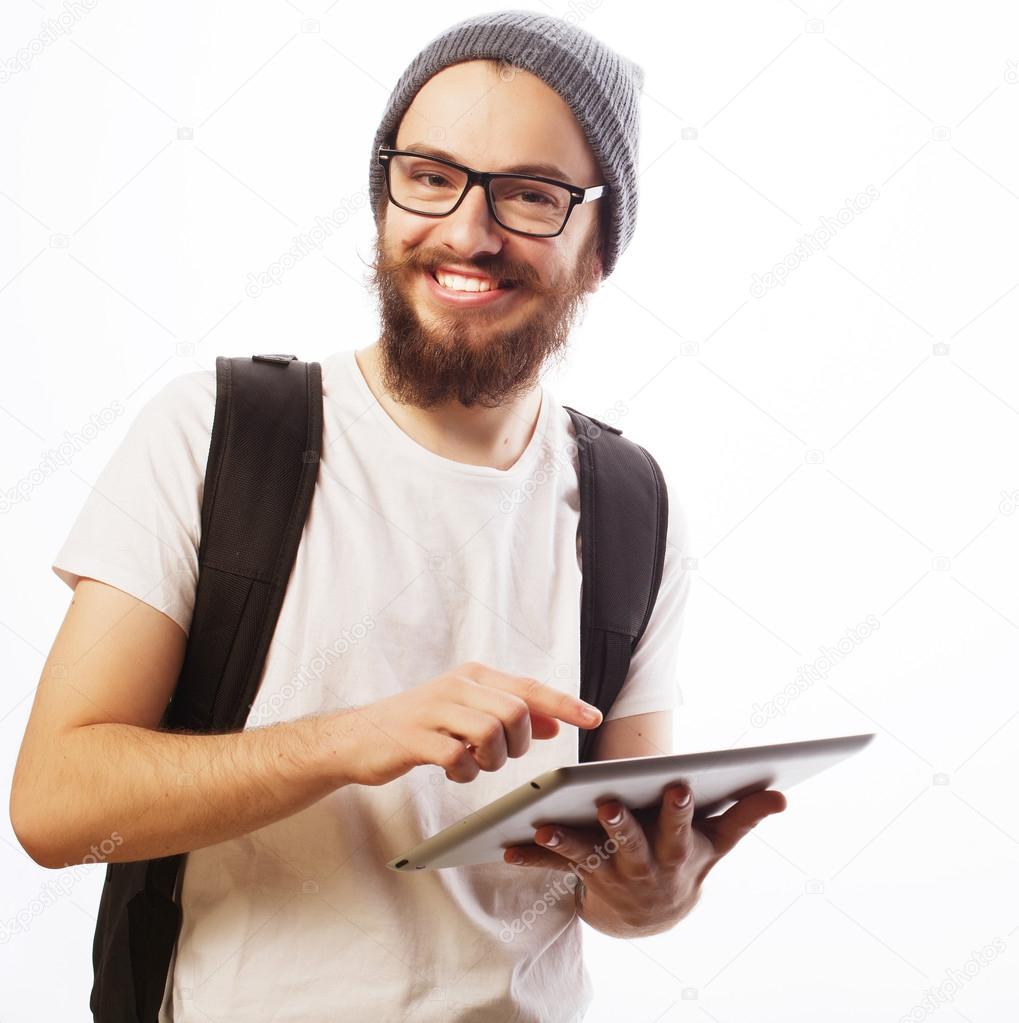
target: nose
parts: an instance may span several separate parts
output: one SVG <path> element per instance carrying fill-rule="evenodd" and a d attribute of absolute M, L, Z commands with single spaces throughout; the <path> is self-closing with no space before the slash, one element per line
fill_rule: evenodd
<path fill-rule="evenodd" d="M 497 253 L 505 244 L 502 230 L 491 214 L 484 187 L 476 181 L 468 190 L 461 203 L 453 213 L 436 221 L 437 229 L 443 241 L 452 248 L 466 255 L 481 253 Z"/>

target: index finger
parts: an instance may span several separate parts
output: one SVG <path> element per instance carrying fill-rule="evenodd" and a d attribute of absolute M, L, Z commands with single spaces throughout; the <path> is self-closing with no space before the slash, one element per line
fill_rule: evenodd
<path fill-rule="evenodd" d="M 479 664 L 481 670 L 477 680 L 512 693 L 525 701 L 531 710 L 579 727 L 590 729 L 599 725 L 602 720 L 602 713 L 597 707 L 531 677 L 511 675 Z"/>

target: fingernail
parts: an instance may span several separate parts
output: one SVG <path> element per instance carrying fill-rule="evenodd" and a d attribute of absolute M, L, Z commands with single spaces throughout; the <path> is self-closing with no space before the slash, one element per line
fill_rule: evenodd
<path fill-rule="evenodd" d="M 598 721 L 601 715 L 597 709 L 592 707 L 586 707 L 582 712 L 582 716 L 584 720 L 592 722 Z"/>
<path fill-rule="evenodd" d="M 682 809 L 689 805 L 691 797 L 691 793 L 689 790 L 685 790 L 682 794 L 676 794 L 673 798 L 674 804 L 677 808 Z"/>
<path fill-rule="evenodd" d="M 606 818 L 606 822 L 611 825 L 618 825 L 623 820 L 623 811 L 621 807 L 611 817 Z"/>
<path fill-rule="evenodd" d="M 551 847 L 557 846 L 561 840 L 561 834 L 558 832 L 553 832 L 547 839 L 543 840 L 542 844 Z"/>

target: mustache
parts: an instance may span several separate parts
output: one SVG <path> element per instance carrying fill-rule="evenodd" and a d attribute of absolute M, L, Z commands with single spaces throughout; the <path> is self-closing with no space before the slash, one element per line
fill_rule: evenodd
<path fill-rule="evenodd" d="M 463 265 L 476 272 L 513 285 L 526 288 L 540 295 L 552 294 L 552 290 L 542 283 L 533 268 L 526 264 L 510 263 L 494 258 L 490 260 L 455 261 L 459 265 Z M 375 272 L 378 276 L 408 274 L 420 271 L 432 273 L 440 267 L 454 261 L 435 253 L 411 250 L 402 256 L 393 257 L 381 256 L 372 264 Z"/>

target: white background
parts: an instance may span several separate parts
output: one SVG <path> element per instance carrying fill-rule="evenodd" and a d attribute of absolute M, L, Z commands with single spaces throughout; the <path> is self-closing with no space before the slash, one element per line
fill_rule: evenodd
<path fill-rule="evenodd" d="M 658 457 L 691 521 L 693 589 L 684 633 L 677 752 L 874 731 L 879 736 L 865 753 L 788 792 L 789 810 L 765 822 L 708 876 L 699 906 L 670 933 L 632 942 L 584 931 L 597 997 L 588 1020 L 735 1022 L 928 1019 L 998 1023 L 1019 1009 L 1019 802 L 1016 798 L 1019 486 L 1019 359 L 1015 353 L 1019 292 L 1019 15 L 1011 3 L 744 2 L 666 6 L 613 0 L 534 7 L 580 23 L 645 68 L 638 233 L 574 336 L 568 367 L 548 381 L 562 401 L 599 416 L 622 401 L 621 428 Z M 0 731 L 4 777 L 9 780 L 39 673 L 70 596 L 48 567 L 93 481 L 144 402 L 172 376 L 214 364 L 216 355 L 284 350 L 311 360 L 376 339 L 375 311 L 363 281 L 374 229 L 366 204 L 369 146 L 391 88 L 421 45 L 478 5 L 259 0 L 163 5 L 91 0 L 91 6 L 6 0 L 0 18 L 0 431 L 0 492 L 21 495 L 3 505 Z M 0 953 L 1 1020 L 88 1020 L 92 933 L 103 867 L 47 872 L 22 852 L 5 817 L 0 827 Z M 255 298 L 246 287 L 322 219 L 339 211 L 344 224 Z M 774 701 L 841 638 L 846 651 L 779 708 Z M 74 455 L 54 472 L 39 469 L 68 434 L 78 436 Z M 40 47 L 42 23 L 65 12 L 71 31 Z M 844 639 L 871 615 L 878 625 L 866 639 Z M 845 204 L 869 189 L 876 198 L 855 213 Z M 777 263 L 787 270 L 783 284 L 763 285 Z"/>

